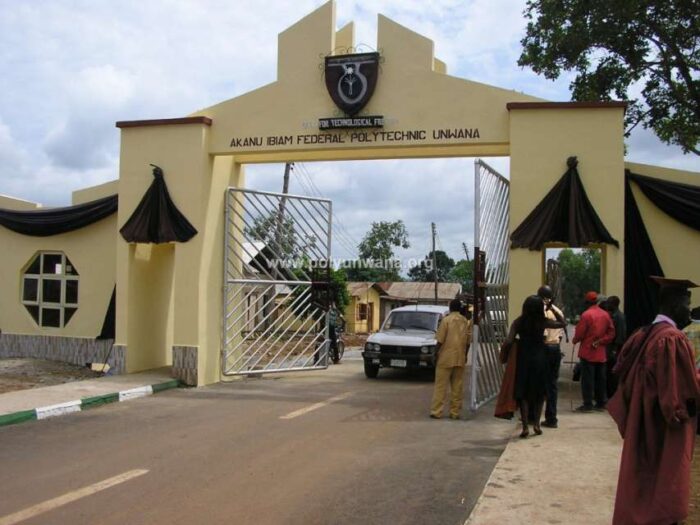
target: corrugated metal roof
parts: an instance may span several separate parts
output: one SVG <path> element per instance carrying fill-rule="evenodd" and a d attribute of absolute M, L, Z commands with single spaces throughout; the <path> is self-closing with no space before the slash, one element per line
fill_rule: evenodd
<path fill-rule="evenodd" d="M 388 294 L 395 297 L 399 297 L 407 299 L 434 299 L 435 295 L 435 287 L 434 283 L 428 282 L 394 282 L 389 284 L 387 291 Z M 458 283 L 438 283 L 438 299 L 449 300 L 455 298 L 461 291 L 461 285 Z"/>
<path fill-rule="evenodd" d="M 367 292 L 369 287 L 370 288 L 376 284 L 372 282 L 347 282 L 347 286 L 350 296 L 356 297 L 360 297 L 364 296 Z M 379 290 L 381 294 L 381 289 Z"/>

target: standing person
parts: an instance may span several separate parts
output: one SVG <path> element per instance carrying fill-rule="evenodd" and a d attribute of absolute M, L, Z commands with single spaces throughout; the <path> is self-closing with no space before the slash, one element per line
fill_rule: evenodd
<path fill-rule="evenodd" d="M 544 301 L 537 294 L 529 297 L 523 302 L 522 313 L 512 324 L 505 344 L 510 346 L 517 341 L 518 345 L 515 379 L 514 396 L 520 408 L 522 427 L 521 438 L 526 438 L 529 434 L 528 420 L 530 406 L 534 407 L 534 422 L 533 429 L 536 435 L 542 434 L 540 422 L 546 389 L 548 375 L 547 358 L 544 339 L 544 329 L 565 328 L 565 319 L 555 311 L 557 320 L 553 321 L 546 318 L 544 312 Z"/>
<path fill-rule="evenodd" d="M 687 280 L 652 278 L 660 284 L 659 312 L 652 325 L 636 331 L 621 349 L 615 370 L 619 378 L 619 387 L 608 408 L 624 440 L 622 453 L 613 520 L 614 525 L 643 524 L 670 524 L 684 520 L 688 513 L 690 485 L 690 471 L 694 445 L 697 420 L 696 412 L 700 401 L 700 388 L 689 339 L 679 330 L 689 323 L 690 288 L 698 286 Z"/>
<path fill-rule="evenodd" d="M 463 401 L 463 386 L 466 358 L 471 339 L 471 324 L 460 312 L 462 304 L 458 299 L 453 299 L 449 305 L 450 313 L 441 321 L 436 334 L 437 346 L 437 363 L 435 373 L 435 382 L 430 414 L 431 418 L 438 419 L 442 418 L 448 383 L 450 386 L 450 404 L 449 415 L 450 419 L 459 419 Z"/>
<path fill-rule="evenodd" d="M 615 334 L 614 326 L 610 315 L 597 305 L 598 295 L 595 291 L 589 291 L 583 296 L 587 307 L 576 326 L 573 344 L 580 343 L 578 354 L 581 366 L 581 387 L 583 404 L 574 410 L 581 412 L 590 412 L 595 409 L 603 411 L 607 403 L 606 388 L 606 345 L 613 341 Z M 594 408 L 593 401 L 594 395 L 596 403 Z"/>
<path fill-rule="evenodd" d="M 329 309 L 328 316 L 328 331 L 330 342 L 331 357 L 334 363 L 338 363 L 340 359 L 338 348 L 338 336 L 337 338 L 338 331 L 343 329 L 345 322 L 343 317 L 337 307 L 335 302 L 333 301 Z"/>
<path fill-rule="evenodd" d="M 691 312 L 691 322 L 683 331 L 689 339 L 694 350 L 694 356 L 697 370 L 700 370 L 700 307 L 695 307 Z"/>
<path fill-rule="evenodd" d="M 544 333 L 545 341 L 546 357 L 548 368 L 546 386 L 545 420 L 541 425 L 551 428 L 558 428 L 557 410 L 558 390 L 558 382 L 560 367 L 562 356 L 560 344 L 563 336 L 566 335 L 568 340 L 568 336 L 565 329 L 557 328 L 545 328 Z M 558 307 L 553 304 L 553 294 L 551 288 L 545 285 L 538 289 L 537 294 L 544 302 L 545 317 L 552 321 L 557 321 L 558 318 L 564 318 L 563 312 Z"/>
<path fill-rule="evenodd" d="M 624 314 L 619 308 L 620 302 L 620 298 L 616 296 L 610 296 L 607 300 L 604 307 L 611 317 L 615 331 L 615 336 L 613 341 L 606 346 L 606 387 L 608 399 L 612 398 L 617 387 L 617 376 L 612 372 L 617 360 L 617 357 L 627 337 L 626 320 Z"/>

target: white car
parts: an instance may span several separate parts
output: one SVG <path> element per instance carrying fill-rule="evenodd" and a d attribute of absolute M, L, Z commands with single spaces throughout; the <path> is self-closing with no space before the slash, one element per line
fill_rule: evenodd
<path fill-rule="evenodd" d="M 396 308 L 392 310 L 379 331 L 369 336 L 362 353 L 364 364 L 365 375 L 369 378 L 376 378 L 380 368 L 434 368 L 435 364 L 436 333 L 440 320 L 450 312 L 446 306 L 424 305 L 413 305 Z"/>

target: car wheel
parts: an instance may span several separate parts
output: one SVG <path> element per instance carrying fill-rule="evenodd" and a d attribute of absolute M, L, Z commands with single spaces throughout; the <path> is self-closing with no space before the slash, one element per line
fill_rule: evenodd
<path fill-rule="evenodd" d="M 370 361 L 364 359 L 364 371 L 367 378 L 376 378 L 378 374 L 379 370 L 379 365 L 371 363 Z"/>

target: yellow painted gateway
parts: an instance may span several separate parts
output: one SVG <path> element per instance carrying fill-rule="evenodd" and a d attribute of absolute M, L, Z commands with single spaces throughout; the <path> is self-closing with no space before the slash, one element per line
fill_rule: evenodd
<path fill-rule="evenodd" d="M 447 65 L 435 57 L 433 42 L 383 16 L 378 16 L 377 60 L 354 52 L 354 24 L 336 29 L 336 4 L 330 1 L 278 35 L 277 81 L 181 118 L 119 122 L 121 141 L 119 180 L 107 188 L 88 189 L 73 195 L 76 203 L 117 192 L 119 205 L 116 215 L 76 231 L 50 237 L 30 237 L 1 228 L 0 315 L 0 355 L 46 353 L 63 346 L 63 355 L 85 355 L 91 341 L 100 331 L 116 285 L 114 345 L 102 350 L 118 357 L 118 371 L 131 372 L 172 364 L 174 374 L 194 386 L 215 383 L 233 374 L 318 366 L 324 337 L 294 335 L 290 330 L 268 339 L 271 323 L 284 323 L 284 316 L 275 319 L 265 303 L 296 312 L 290 327 L 322 326 L 314 275 L 272 274 L 264 247 L 250 257 L 244 253 L 249 246 L 233 233 L 247 234 L 259 224 L 245 214 L 251 202 L 266 202 L 267 196 L 246 193 L 245 164 L 254 163 L 402 158 L 510 156 L 509 200 L 504 200 L 503 232 L 512 233 L 562 177 L 568 157 L 576 156 L 581 181 L 598 216 L 618 245 L 603 244 L 601 293 L 625 296 L 625 169 L 669 181 L 697 184 L 699 174 L 624 163 L 624 103 L 548 102 L 517 92 L 447 75 Z M 59 326 L 39 325 L 25 306 L 25 273 L 35 256 L 42 253 L 63 253 L 79 273 L 77 307 L 69 322 Z M 152 182 L 151 163 L 162 168 L 171 199 L 198 234 L 187 241 L 158 244 L 128 242 L 117 232 L 132 216 Z M 640 211 L 667 274 L 700 281 L 700 233 L 667 217 L 633 184 Z M 543 282 L 544 249 L 505 249 L 502 257 L 509 269 L 507 304 L 500 308 L 514 318 L 523 300 Z M 269 196 L 283 213 L 314 209 L 319 225 L 330 216 L 330 204 Z M 314 231 L 320 241 L 313 247 L 319 260 L 330 255 L 323 231 Z M 251 317 L 243 304 L 256 294 L 264 304 Z M 28 204 L 1 198 L 0 207 L 20 209 Z M 283 227 L 270 240 L 283 247 Z M 55 265 L 51 273 L 36 278 L 61 279 Z M 308 310 L 293 310 L 310 295 Z M 331 90 L 323 78 L 334 67 Z M 61 299 L 56 308 L 75 308 Z M 304 350 L 292 349 L 293 336 Z M 289 352 L 289 359 L 283 367 L 279 358 Z"/>

